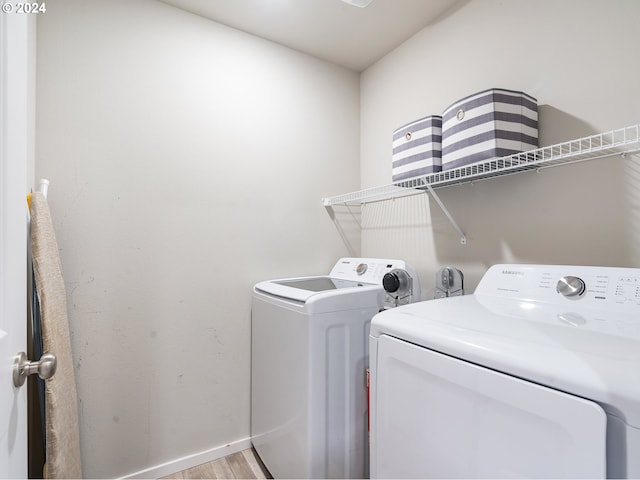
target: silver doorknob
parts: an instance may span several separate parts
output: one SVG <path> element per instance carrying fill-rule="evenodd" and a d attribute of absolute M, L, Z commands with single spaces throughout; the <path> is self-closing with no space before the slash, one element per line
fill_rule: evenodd
<path fill-rule="evenodd" d="M 50 353 L 44 353 L 39 361 L 32 362 L 28 360 L 26 353 L 20 351 L 16 356 L 14 361 L 13 376 L 13 381 L 15 386 L 18 387 L 22 386 L 25 382 L 27 376 L 37 373 L 41 379 L 45 380 L 50 378 L 55 374 L 57 366 L 57 360 L 55 355 Z"/>

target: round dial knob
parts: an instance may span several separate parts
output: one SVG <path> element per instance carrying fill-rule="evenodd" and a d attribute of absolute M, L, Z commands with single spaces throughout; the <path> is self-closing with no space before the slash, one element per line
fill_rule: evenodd
<path fill-rule="evenodd" d="M 558 282 L 556 288 L 557 292 L 561 294 L 566 297 L 576 297 L 582 295 L 585 291 L 585 282 L 581 279 L 577 277 L 573 276 L 563 276 Z"/>
<path fill-rule="evenodd" d="M 398 291 L 400 287 L 400 280 L 397 274 L 392 272 L 388 272 L 383 277 L 383 287 L 386 292 L 391 293 Z"/>
<path fill-rule="evenodd" d="M 361 263 L 357 265 L 356 270 L 357 275 L 362 275 L 367 271 L 368 267 L 368 265 L 364 263 Z"/>
<path fill-rule="evenodd" d="M 384 290 L 388 293 L 398 297 L 403 297 L 411 293 L 411 277 L 405 270 L 399 269 L 393 269 L 383 276 L 382 282 Z"/>

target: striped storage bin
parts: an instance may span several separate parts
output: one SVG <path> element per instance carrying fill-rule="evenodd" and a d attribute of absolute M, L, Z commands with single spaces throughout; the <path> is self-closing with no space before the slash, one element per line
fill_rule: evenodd
<path fill-rule="evenodd" d="M 442 116 L 429 116 L 412 122 L 395 130 L 393 134 L 392 153 L 392 182 L 398 182 L 431 173 L 441 171 L 441 152 Z"/>
<path fill-rule="evenodd" d="M 537 148 L 538 144 L 538 123 L 537 100 L 522 92 L 500 89 L 489 89 L 462 99 L 450 106 L 443 112 L 442 143 L 442 166 L 443 170 L 459 167 L 484 160 L 508 155 Z"/>

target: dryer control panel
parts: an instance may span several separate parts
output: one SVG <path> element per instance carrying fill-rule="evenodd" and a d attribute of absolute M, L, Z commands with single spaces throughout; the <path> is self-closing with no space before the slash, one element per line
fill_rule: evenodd
<path fill-rule="evenodd" d="M 475 295 L 487 295 L 543 302 L 561 305 L 573 304 L 591 308 L 640 313 L 640 268 L 540 265 L 500 264 L 490 268 L 482 279 L 476 290 Z"/>

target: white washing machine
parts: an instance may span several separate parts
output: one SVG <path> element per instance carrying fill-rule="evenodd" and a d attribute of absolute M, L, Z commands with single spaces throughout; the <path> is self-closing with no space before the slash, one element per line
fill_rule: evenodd
<path fill-rule="evenodd" d="M 256 284 L 253 291 L 252 315 L 251 428 L 252 442 L 261 459 L 274 478 L 364 478 L 368 473 L 368 458 L 366 370 L 368 366 L 368 340 L 371 318 L 383 308 L 420 298 L 419 281 L 412 268 L 400 260 L 343 258 L 336 263 L 329 275 L 273 280 Z M 389 298 L 382 286 L 383 277 L 387 285 L 396 285 L 394 298 Z"/>
<path fill-rule="evenodd" d="M 376 315 L 371 326 L 371 478 L 640 478 L 640 269 L 565 266 L 495 265 L 486 273 L 473 295 L 412 304 Z"/>

